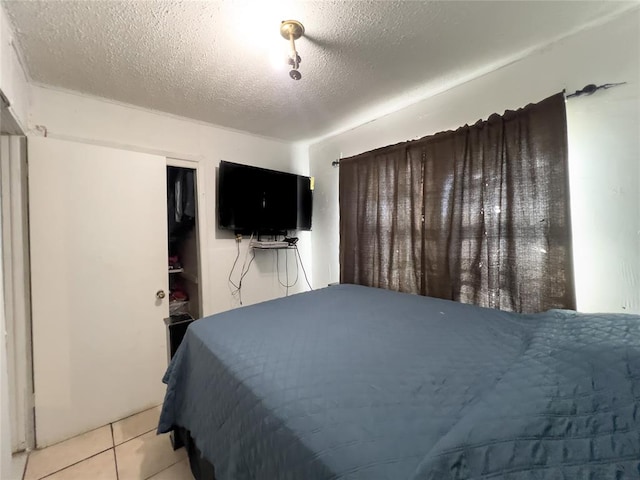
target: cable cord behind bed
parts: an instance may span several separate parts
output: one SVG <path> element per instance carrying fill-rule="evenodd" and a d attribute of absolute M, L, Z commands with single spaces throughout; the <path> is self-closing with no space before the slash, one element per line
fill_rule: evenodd
<path fill-rule="evenodd" d="M 296 259 L 296 274 L 295 281 L 291 284 L 289 284 L 288 271 L 288 249 L 285 249 L 285 259 L 286 279 L 284 284 L 280 279 L 279 260 L 279 251 L 277 248 L 276 253 L 276 259 L 277 273 L 278 281 L 281 286 L 286 288 L 286 296 L 288 296 L 288 289 L 296 285 L 298 281 L 299 275 L 299 268 L 297 258 Z"/>
<path fill-rule="evenodd" d="M 230 290 L 233 296 L 234 289 L 233 291 L 231 288 L 232 285 L 236 291 L 239 287 L 233 282 L 232 277 L 233 272 L 235 269 L 238 260 L 240 255 L 240 241 L 236 240 L 237 251 L 237 255 L 236 256 L 228 277 L 228 284 L 230 288 Z"/>
<path fill-rule="evenodd" d="M 252 232 L 245 255 L 238 284 L 232 281 L 232 275 L 234 271 L 240 255 L 240 241 L 236 240 L 237 250 L 237 254 L 228 278 L 228 283 L 235 288 L 231 291 L 232 297 L 237 298 L 241 306 L 242 304 L 242 294 L 241 292 L 243 279 L 246 276 L 255 257 L 255 250 L 250 246 L 254 236 Z M 247 259 L 249 255 L 249 251 L 251 251 L 252 255 L 248 265 L 247 263 Z"/>
<path fill-rule="evenodd" d="M 305 268 L 304 267 L 297 245 L 294 247 L 298 258 L 300 262 L 300 267 L 301 265 L 304 276 L 306 282 L 309 287 L 309 288 L 312 292 L 313 289 L 308 279 Z"/>

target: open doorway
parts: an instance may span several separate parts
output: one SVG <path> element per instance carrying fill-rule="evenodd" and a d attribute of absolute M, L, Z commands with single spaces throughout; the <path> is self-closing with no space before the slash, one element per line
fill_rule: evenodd
<path fill-rule="evenodd" d="M 189 325 L 194 321 L 203 317 L 205 313 L 203 302 L 203 279 L 206 251 L 203 235 L 204 228 L 201 202 L 202 184 L 198 162 L 173 159 L 167 159 L 167 216 L 169 284 L 169 317 L 165 319 L 167 330 L 167 345 L 168 361 L 174 355 L 184 336 Z"/>
<path fill-rule="evenodd" d="M 171 317 L 198 319 L 202 317 L 201 272 L 201 261 L 199 236 L 200 230 L 198 223 L 197 164 L 169 160 L 167 167 L 167 191 L 169 274 L 169 305 Z"/>

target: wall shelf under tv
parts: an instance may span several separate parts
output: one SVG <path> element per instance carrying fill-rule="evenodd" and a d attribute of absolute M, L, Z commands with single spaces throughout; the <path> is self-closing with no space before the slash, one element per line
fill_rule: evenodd
<path fill-rule="evenodd" d="M 291 245 L 287 242 L 275 241 L 258 241 L 254 240 L 250 242 L 250 247 L 257 249 L 296 249 L 295 245 Z"/>

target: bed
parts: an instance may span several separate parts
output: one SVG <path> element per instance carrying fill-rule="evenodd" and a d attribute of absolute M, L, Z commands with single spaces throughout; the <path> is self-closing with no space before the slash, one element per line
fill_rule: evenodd
<path fill-rule="evenodd" d="M 167 389 L 157 432 L 182 431 L 207 463 L 214 466 L 216 480 L 257 479 L 325 480 L 330 479 L 636 479 L 640 477 L 640 316 L 619 314 L 596 315 L 557 310 L 531 315 L 515 314 L 448 301 L 353 285 L 339 285 L 221 313 L 192 323 L 164 377 Z M 204 480 L 202 470 L 194 468 L 195 456 L 190 456 L 195 477 Z"/>

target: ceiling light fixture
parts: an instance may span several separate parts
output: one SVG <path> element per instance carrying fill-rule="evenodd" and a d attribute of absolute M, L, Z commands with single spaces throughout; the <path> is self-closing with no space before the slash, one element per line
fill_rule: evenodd
<path fill-rule="evenodd" d="M 292 69 L 289 73 L 290 77 L 295 80 L 300 80 L 302 76 L 298 69 L 301 62 L 301 58 L 298 53 L 295 46 L 295 41 L 304 35 L 304 26 L 299 21 L 293 20 L 286 20 L 281 22 L 280 30 L 281 36 L 290 42 L 290 50 L 288 60 L 288 64 L 291 65 Z"/>

